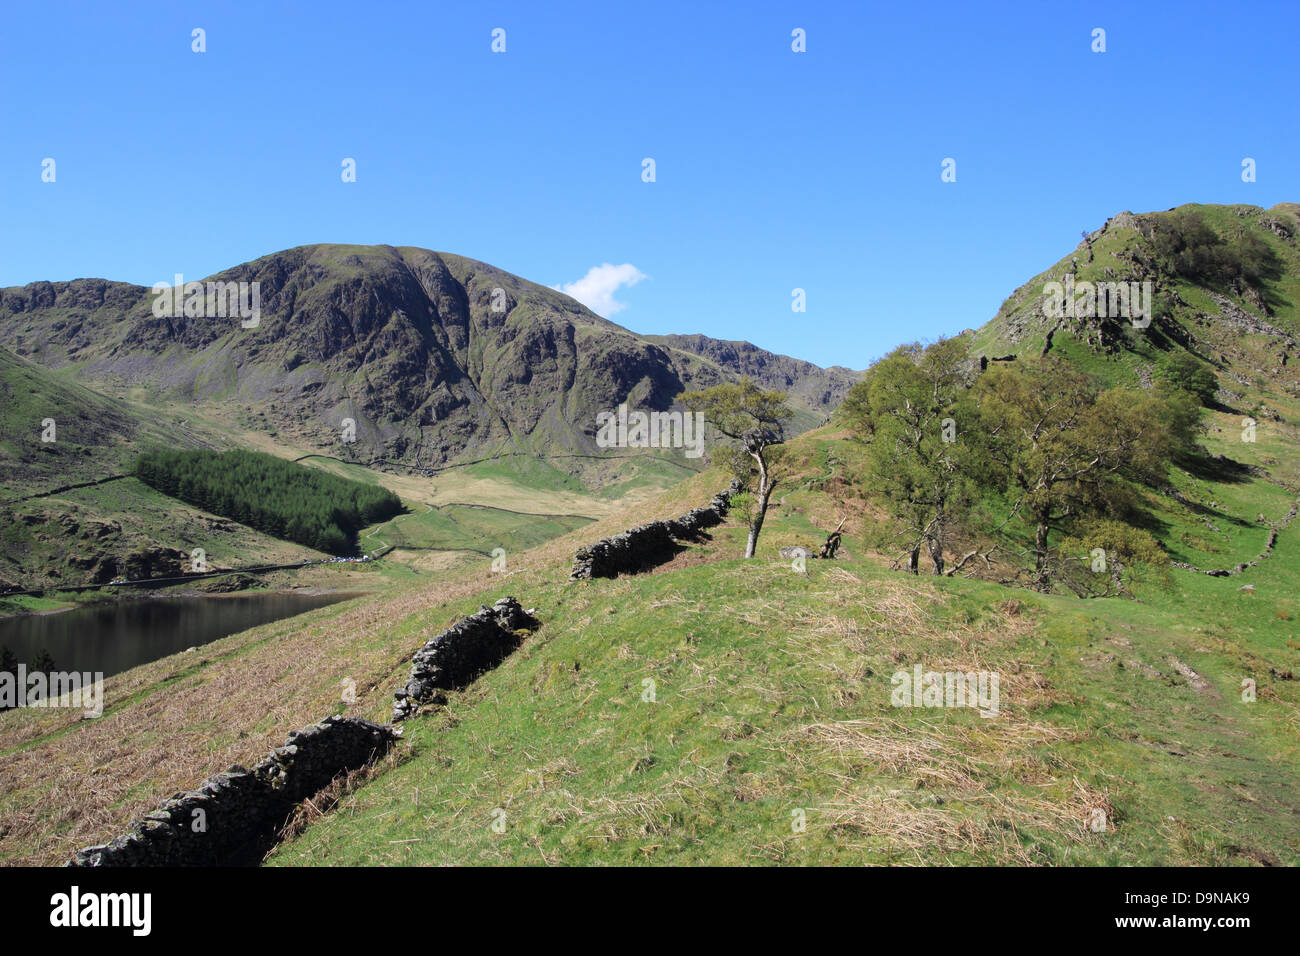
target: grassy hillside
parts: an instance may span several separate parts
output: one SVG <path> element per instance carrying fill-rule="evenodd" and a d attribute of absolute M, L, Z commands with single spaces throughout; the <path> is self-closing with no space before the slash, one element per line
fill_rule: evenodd
<path fill-rule="evenodd" d="M 1139 383 L 1160 372 L 1180 351 L 1189 351 L 1211 364 L 1229 391 L 1268 383 L 1293 396 L 1300 387 L 1300 370 L 1284 358 L 1295 349 L 1300 326 L 1300 205 L 1284 203 L 1267 210 L 1247 205 L 1230 206 L 1189 204 L 1167 212 L 1135 216 L 1126 212 L 1111 219 L 1070 254 L 1026 282 L 1004 301 L 996 316 L 978 330 L 968 333 L 972 354 L 996 357 L 1010 354 L 1036 356 L 1047 346 L 1048 332 L 1053 332 L 1049 347 L 1111 384 Z M 1195 214 L 1229 246 L 1248 240 L 1261 246 L 1273 264 L 1246 286 L 1175 272 L 1158 256 L 1154 234 L 1170 215 Z M 1151 280 L 1153 284 L 1155 315 L 1150 329 L 1134 329 L 1128 321 L 1105 323 L 1095 319 L 1049 317 L 1044 310 L 1044 286 L 1069 274 L 1088 282 Z"/>
<path fill-rule="evenodd" d="M 1211 627 L 1170 629 L 1164 614 L 1132 622 L 1035 599 L 1016 603 L 995 587 L 960 582 L 914 585 L 851 561 L 797 575 L 781 564 L 727 561 L 634 580 L 604 583 L 576 595 L 542 587 L 538 604 L 553 610 L 542 632 L 507 664 L 454 701 L 443 716 L 408 725 L 410 761 L 383 774 L 279 851 L 275 862 L 329 864 L 743 862 L 1112 863 L 1296 862 L 1300 851 L 1289 823 L 1300 799 L 1294 775 L 1294 694 L 1247 706 L 1233 692 L 1243 663 L 1258 674 L 1282 640 L 1249 646 Z M 892 709 L 889 674 L 917 663 L 936 669 L 993 669 L 1004 674 L 1002 713 L 987 721 L 970 712 Z M 1171 668 L 1176 657 L 1210 678 L 1213 690 L 1194 689 Z M 1086 827 L 1094 807 L 1106 811 L 1113 829 L 1096 835 Z M 507 813 L 504 834 L 490 827 L 497 808 Z M 797 810 L 806 813 L 806 834 L 790 827 Z M 639 608 L 653 609 L 657 626 L 646 629 Z M 643 699 L 647 680 L 655 681 L 655 703 Z"/>
<path fill-rule="evenodd" d="M 249 527 L 208 514 L 163 495 L 132 477 L 118 481 L 69 491 L 16 505 L 0 524 L 0 539 L 4 545 L 0 563 L 0 579 L 56 588 L 61 584 L 82 584 L 102 578 L 105 582 L 119 576 L 123 557 L 141 549 L 171 548 L 187 553 L 194 548 L 203 548 L 213 568 L 285 563 L 323 557 L 322 553 L 260 533 Z"/>
<path fill-rule="evenodd" d="M 812 435 L 798 443 L 801 479 L 770 522 L 764 560 L 745 563 L 740 528 L 724 527 L 711 547 L 694 549 L 657 574 L 571 586 L 558 575 L 523 575 L 509 587 L 537 609 L 544 626 L 514 657 L 454 700 L 444 714 L 408 723 L 409 761 L 378 776 L 274 855 L 277 863 L 614 862 L 1297 863 L 1300 849 L 1291 821 L 1300 805 L 1297 691 L 1290 676 L 1300 659 L 1291 620 L 1300 572 L 1300 527 L 1284 531 L 1276 557 L 1251 573 L 1256 592 L 1237 591 L 1243 581 L 1182 573 L 1168 589 L 1152 588 L 1137 601 L 1082 601 L 959 579 L 917 580 L 886 571 L 851 532 L 842 561 L 809 564 L 805 575 L 770 555 L 779 543 L 803 541 L 846 513 L 855 533 L 871 511 L 836 474 L 855 453 L 842 439 Z M 892 708 L 890 675 L 920 663 L 927 670 L 990 670 L 1002 674 L 1002 713 L 988 721 L 970 710 Z M 1258 700 L 1241 700 L 1241 680 L 1257 681 Z M 506 811 L 504 834 L 491 827 L 497 809 Z M 799 809 L 808 823 L 802 835 L 790 827 Z M 655 682 L 655 703 L 642 700 L 647 678 Z M 1093 833 L 1096 810 L 1106 813 L 1107 829 Z"/>
<path fill-rule="evenodd" d="M 362 542 L 364 547 L 391 545 L 398 550 L 440 550 L 472 552 L 486 556 L 498 548 L 514 551 L 527 549 L 589 523 L 590 518 L 580 516 L 525 514 L 478 504 L 453 504 L 437 507 L 426 505 L 425 511 L 391 521 L 370 531 Z"/>
<path fill-rule="evenodd" d="M 1283 531 L 1276 554 L 1243 578 L 1219 579 L 1179 571 L 1172 587 L 1144 589 L 1135 601 L 1085 601 L 961 579 L 915 579 L 890 571 L 861 543 L 874 511 L 848 481 L 858 450 L 825 428 L 792 444 L 794 474 L 779 495 L 756 561 L 744 562 L 742 530 L 731 522 L 654 574 L 610 581 L 566 582 L 574 545 L 709 496 L 719 476 L 702 474 L 664 496 L 512 557 L 507 577 L 493 576 L 484 562 L 235 636 L 109 679 L 105 717 L 85 722 L 63 712 L 13 712 L 0 721 L 0 852 L 7 861 L 58 861 L 78 846 L 108 838 L 162 797 L 234 761 L 249 763 L 293 729 L 333 711 L 384 719 L 411 652 L 457 617 L 510 592 L 534 609 L 544 625 L 516 654 L 434 715 L 408 721 L 404 745 L 322 818 L 311 812 L 272 862 L 783 862 L 1296 863 L 1300 849 L 1292 822 L 1299 807 L 1296 669 L 1300 655 L 1291 620 L 1300 573 L 1300 525 Z M 1000 716 L 983 720 L 972 710 L 894 708 L 889 677 L 918 664 L 929 670 L 976 669 L 1001 674 Z M 799 573 L 774 554 L 778 544 L 812 541 L 847 516 L 843 556 Z M 356 706 L 338 701 L 345 676 L 359 686 Z M 1239 685 L 1246 676 L 1258 682 L 1258 700 L 1243 703 Z M 506 811 L 504 833 L 491 829 L 498 808 Z M 1093 833 L 1096 810 L 1106 813 L 1107 829 Z M 641 699 L 653 679 L 655 702 Z"/>
<path fill-rule="evenodd" d="M 82 386 L 71 376 L 45 369 L 0 348 L 0 498 L 7 501 L 59 487 L 129 472 L 135 455 L 147 444 L 167 442 L 173 446 L 194 447 L 206 444 L 205 436 L 186 425 L 179 415 L 147 415 Z M 52 419 L 53 431 L 45 424 Z"/>

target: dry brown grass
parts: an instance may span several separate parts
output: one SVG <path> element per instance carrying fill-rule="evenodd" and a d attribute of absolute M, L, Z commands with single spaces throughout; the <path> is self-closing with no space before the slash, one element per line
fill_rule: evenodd
<path fill-rule="evenodd" d="M 935 854 L 990 853 L 1014 865 L 1038 863 L 1024 848 L 1021 836 L 1030 829 L 1058 840 L 1081 842 L 1090 838 L 1089 826 L 1094 810 L 1101 810 L 1112 826 L 1114 811 L 1106 794 L 1081 783 L 1076 777 L 1065 778 L 1059 761 L 1047 762 L 1036 755 L 1035 748 L 1054 742 L 1075 740 L 1069 731 L 1047 724 L 1003 716 L 978 725 L 883 718 L 808 724 L 799 735 L 840 765 L 836 799 L 816 809 L 815 823 L 863 841 L 843 845 L 865 851 L 901 852 L 918 862 L 935 863 Z"/>
<path fill-rule="evenodd" d="M 100 718 L 83 721 L 79 711 L 14 711 L 0 722 L 0 745 L 7 753 L 0 765 L 0 862 L 7 864 L 60 864 L 81 847 L 110 839 L 169 794 L 195 787 L 204 779 L 234 763 L 252 764 L 284 741 L 287 733 L 341 709 L 340 694 L 344 677 L 355 680 L 358 700 L 347 712 L 386 720 L 391 694 L 414 648 L 446 625 L 436 614 L 418 637 L 361 645 L 355 635 L 382 635 L 406 618 L 483 589 L 483 581 L 471 580 L 361 599 L 358 605 L 330 616 L 330 609 L 253 629 L 105 680 L 105 712 Z"/>

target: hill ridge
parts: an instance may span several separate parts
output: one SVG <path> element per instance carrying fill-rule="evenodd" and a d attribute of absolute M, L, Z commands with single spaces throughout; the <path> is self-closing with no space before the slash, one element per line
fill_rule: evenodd
<path fill-rule="evenodd" d="M 846 369 L 826 369 L 749 345 L 720 355 L 708 337 L 658 341 L 601 318 L 568 296 L 475 259 L 408 246 L 316 244 L 269 254 L 195 281 L 259 283 L 261 314 L 257 328 L 243 329 L 231 320 L 153 314 L 151 289 L 102 279 L 81 279 L 0 289 L 0 345 L 41 366 L 72 368 L 94 388 L 146 391 L 152 398 L 218 408 L 253 430 L 273 431 L 315 449 L 340 448 L 340 422 L 356 421 L 354 452 L 425 468 L 506 448 L 529 452 L 544 449 L 595 453 L 595 414 L 624 402 L 665 410 L 682 391 L 752 374 L 766 387 L 787 387 L 800 411 L 795 431 L 821 422 L 858 375 Z"/>

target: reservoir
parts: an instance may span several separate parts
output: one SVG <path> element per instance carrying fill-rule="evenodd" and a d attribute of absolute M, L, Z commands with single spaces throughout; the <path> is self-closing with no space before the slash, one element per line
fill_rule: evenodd
<path fill-rule="evenodd" d="M 106 676 L 266 623 L 293 616 L 357 596 L 365 592 L 337 592 L 318 594 L 268 592 L 244 595 L 150 598 L 83 607 L 55 613 L 31 614 L 0 618 L 0 647 L 7 647 L 20 662 L 29 663 L 43 650 L 48 650 L 58 671 L 101 672 Z"/>

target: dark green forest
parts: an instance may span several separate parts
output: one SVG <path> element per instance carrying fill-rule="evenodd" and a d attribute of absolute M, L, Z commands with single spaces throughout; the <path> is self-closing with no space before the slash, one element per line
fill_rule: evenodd
<path fill-rule="evenodd" d="M 139 456 L 134 474 L 150 487 L 208 512 L 235 520 L 265 533 L 335 555 L 356 554 L 359 529 L 389 518 L 403 510 L 400 499 L 388 489 L 339 477 L 265 453 L 237 450 L 218 452 L 203 450 L 153 450 Z"/>

